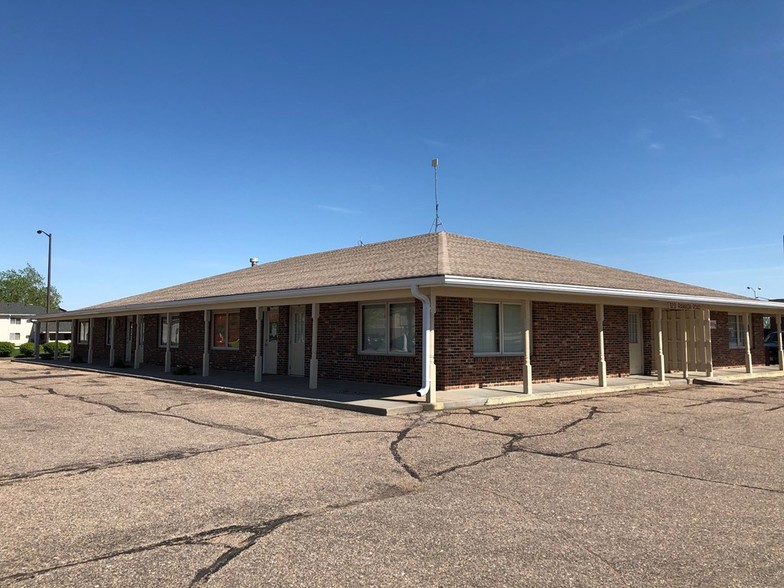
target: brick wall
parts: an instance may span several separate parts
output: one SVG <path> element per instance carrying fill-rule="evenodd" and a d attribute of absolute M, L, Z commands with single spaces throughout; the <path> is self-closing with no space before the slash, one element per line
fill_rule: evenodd
<path fill-rule="evenodd" d="M 729 367 L 745 367 L 746 349 L 729 349 L 728 313 L 711 311 L 710 318 L 716 321 L 716 328 L 711 330 L 711 342 L 714 368 Z M 751 329 L 751 344 L 752 364 L 757 365 L 764 365 L 765 361 L 763 318 L 762 314 L 752 314 Z"/>
<path fill-rule="evenodd" d="M 420 301 L 416 301 L 415 311 L 416 337 L 415 356 L 376 355 L 367 355 L 358 353 L 359 335 L 359 302 L 321 304 L 320 309 L 318 340 L 319 377 L 417 387 L 421 386 L 422 354 L 421 334 L 422 330 L 421 316 L 422 308 Z M 310 350 L 306 343 L 306 370 L 309 363 Z M 312 332 L 308 330 L 306 333 L 309 339 Z"/>
<path fill-rule="evenodd" d="M 532 302 L 533 331 L 531 361 L 534 382 L 560 381 L 598 377 L 598 358 L 599 352 L 595 305 Z M 436 356 L 438 388 L 445 389 L 486 385 L 522 384 L 524 358 L 520 355 L 496 356 L 473 356 L 473 299 L 439 297 L 437 302 L 436 325 Z M 615 376 L 629 374 L 628 335 L 628 311 L 626 307 L 606 306 L 604 326 L 605 334 L 605 357 L 608 375 Z"/>
<path fill-rule="evenodd" d="M 641 317 L 642 323 L 643 351 L 643 373 L 650 376 L 654 368 L 655 361 L 652 356 L 653 350 L 653 324 L 654 316 L 653 309 L 649 308 L 643 308 Z"/>

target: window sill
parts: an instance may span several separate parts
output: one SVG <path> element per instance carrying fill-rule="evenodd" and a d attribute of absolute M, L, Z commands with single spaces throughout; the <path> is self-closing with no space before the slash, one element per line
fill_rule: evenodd
<path fill-rule="evenodd" d="M 410 352 L 391 352 L 381 351 L 377 352 L 371 351 L 359 351 L 357 355 L 370 356 L 397 357 L 415 357 L 417 354 Z"/>

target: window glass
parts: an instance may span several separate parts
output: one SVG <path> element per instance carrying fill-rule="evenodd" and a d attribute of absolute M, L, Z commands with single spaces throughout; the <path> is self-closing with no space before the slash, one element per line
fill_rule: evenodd
<path fill-rule="evenodd" d="M 742 315 L 736 315 L 730 314 L 728 317 L 728 335 L 730 348 L 745 348 L 745 329 L 743 317 Z"/>
<path fill-rule="evenodd" d="M 473 335 L 474 353 L 496 353 L 500 351 L 499 346 L 499 328 L 498 305 L 487 303 L 474 303 L 473 308 Z"/>
<path fill-rule="evenodd" d="M 520 305 L 503 304 L 503 330 L 504 334 L 503 349 L 503 353 L 519 353 L 523 352 L 522 330 L 522 314 Z"/>
<path fill-rule="evenodd" d="M 292 338 L 292 342 L 296 344 L 303 343 L 305 338 L 305 311 L 296 310 L 293 315 L 294 320 Z"/>
<path fill-rule="evenodd" d="M 362 306 L 362 351 L 386 352 L 387 348 L 386 333 L 386 304 L 379 304 L 377 305 L 366 305 Z"/>
<path fill-rule="evenodd" d="M 630 313 L 628 316 L 628 336 L 630 344 L 636 344 L 639 342 L 638 323 L 638 315 L 635 313 Z"/>
<path fill-rule="evenodd" d="M 240 328 L 240 317 L 239 313 L 233 313 L 228 315 L 228 346 L 234 348 L 239 348 Z"/>
<path fill-rule="evenodd" d="M 79 321 L 79 328 L 78 341 L 81 343 L 87 343 L 89 340 L 89 321 Z"/>
<path fill-rule="evenodd" d="M 223 314 L 213 313 L 213 347 L 227 347 L 227 315 Z"/>
<path fill-rule="evenodd" d="M 160 332 L 159 343 L 161 347 L 166 347 L 169 334 L 171 334 L 171 347 L 177 347 L 179 343 L 179 314 L 170 315 L 171 321 L 171 327 L 168 327 L 167 322 L 167 315 L 160 315 Z"/>
<path fill-rule="evenodd" d="M 405 353 L 414 353 L 414 331 L 415 327 L 414 322 L 414 305 L 410 303 L 403 303 L 399 304 L 390 304 L 389 309 L 389 315 L 390 325 L 389 332 L 390 352 Z"/>

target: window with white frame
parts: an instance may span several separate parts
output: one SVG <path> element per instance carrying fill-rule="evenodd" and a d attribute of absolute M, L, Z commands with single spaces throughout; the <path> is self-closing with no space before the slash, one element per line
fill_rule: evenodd
<path fill-rule="evenodd" d="M 78 322 L 78 343 L 84 344 L 89 343 L 89 321 L 83 320 Z"/>
<path fill-rule="evenodd" d="M 745 328 L 743 315 L 729 314 L 728 317 L 728 327 L 729 347 L 732 349 L 745 349 Z"/>
<path fill-rule="evenodd" d="M 10 320 L 10 324 L 15 325 L 21 325 L 22 321 L 21 317 L 11 317 Z"/>
<path fill-rule="evenodd" d="M 520 304 L 474 302 L 473 307 L 473 349 L 475 355 L 492 354 L 519 354 L 523 353 L 522 314 L 522 309 Z"/>
<path fill-rule="evenodd" d="M 159 328 L 159 347 L 167 347 L 167 340 L 171 337 L 170 347 L 178 347 L 179 343 L 179 338 L 180 322 L 178 314 L 170 314 L 171 326 L 169 327 L 166 314 L 160 315 Z"/>
<path fill-rule="evenodd" d="M 17 341 L 21 340 L 21 333 L 13 333 L 13 332 L 9 334 L 10 340 L 11 341 Z"/>
<path fill-rule="evenodd" d="M 218 349 L 235 349 L 239 348 L 240 321 L 240 313 L 238 312 L 213 312 L 212 341 L 212 347 Z"/>
<path fill-rule="evenodd" d="M 112 330 L 112 318 L 107 316 L 105 326 L 105 344 L 108 348 L 112 346 L 112 339 L 113 335 Z"/>
<path fill-rule="evenodd" d="M 415 350 L 415 304 L 409 302 L 394 303 L 362 304 L 360 318 L 360 350 L 364 353 L 395 354 L 413 354 Z"/>

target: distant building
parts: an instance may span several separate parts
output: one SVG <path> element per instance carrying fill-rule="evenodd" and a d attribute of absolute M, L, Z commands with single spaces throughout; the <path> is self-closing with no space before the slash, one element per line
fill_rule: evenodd
<path fill-rule="evenodd" d="M 34 340 L 32 334 L 34 325 L 32 321 L 36 316 L 46 314 L 46 309 L 40 306 L 18 303 L 0 302 L 0 341 L 9 341 L 17 345 Z M 71 337 L 71 320 L 59 321 L 59 329 L 57 323 L 53 321 L 49 323 L 50 340 L 54 340 L 59 331 L 59 341 L 69 341 Z M 41 332 L 43 342 L 46 331 L 46 325 L 42 323 Z"/>

